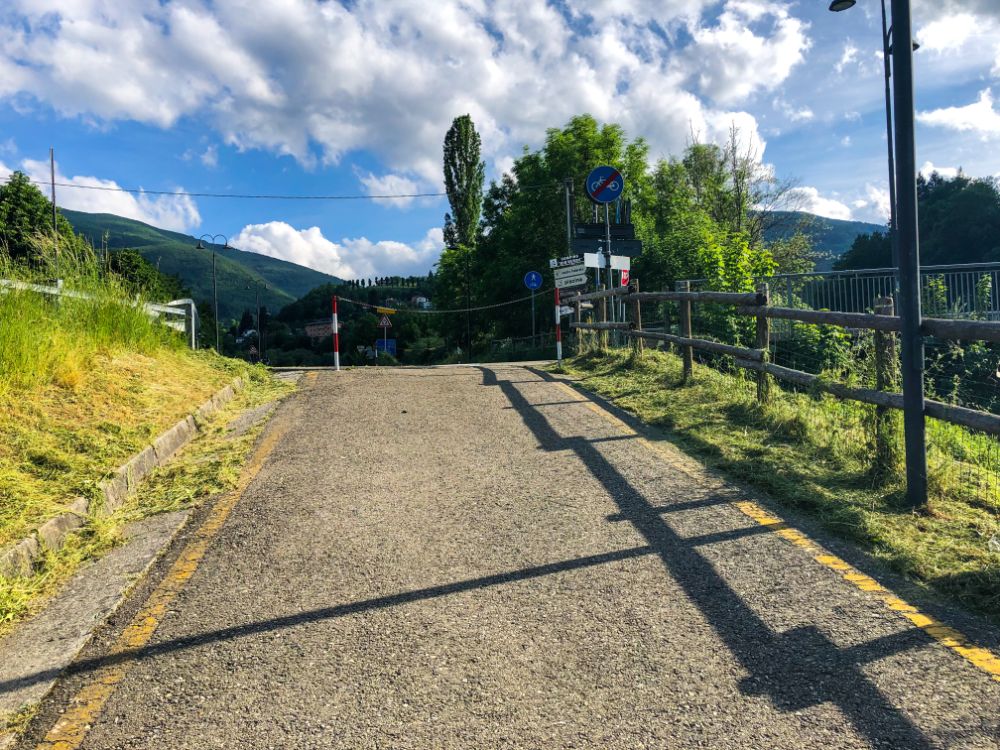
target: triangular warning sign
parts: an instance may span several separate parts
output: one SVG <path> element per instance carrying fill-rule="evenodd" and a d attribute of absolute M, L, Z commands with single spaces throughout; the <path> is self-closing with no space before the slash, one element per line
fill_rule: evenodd
<path fill-rule="evenodd" d="M 390 319 L 387 315 L 383 314 L 380 319 L 378 327 L 383 328 L 391 328 L 392 326 Z"/>

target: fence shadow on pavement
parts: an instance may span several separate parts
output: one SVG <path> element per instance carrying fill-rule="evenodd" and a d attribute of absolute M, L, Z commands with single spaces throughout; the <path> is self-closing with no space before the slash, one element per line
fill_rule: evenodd
<path fill-rule="evenodd" d="M 872 648 L 856 647 L 841 649 L 814 625 L 799 627 L 780 633 L 773 631 L 745 601 L 731 588 L 708 559 L 699 553 L 697 547 L 706 543 L 704 538 L 684 539 L 663 519 L 664 508 L 653 506 L 586 437 L 562 437 L 512 382 L 498 378 L 495 370 L 483 366 L 483 385 L 499 388 L 545 451 L 573 451 L 617 505 L 621 519 L 630 522 L 661 560 L 668 573 L 694 603 L 740 665 L 749 673 L 739 686 L 744 694 L 767 696 L 778 710 L 792 712 L 828 702 L 836 705 L 855 728 L 875 746 L 905 747 L 914 750 L 933 747 L 927 738 L 868 678 L 861 667 L 866 663 L 931 642 L 920 630 L 904 631 L 901 636 L 878 640 Z M 549 374 L 532 369 L 544 381 L 553 379 Z"/>

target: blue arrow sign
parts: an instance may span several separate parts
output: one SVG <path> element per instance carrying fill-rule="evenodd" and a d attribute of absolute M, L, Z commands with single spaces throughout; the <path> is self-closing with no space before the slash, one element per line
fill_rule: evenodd
<path fill-rule="evenodd" d="M 588 175 L 585 186 L 587 194 L 594 202 L 601 204 L 611 203 L 618 199 L 622 194 L 624 186 L 624 180 L 621 174 L 615 168 L 608 166 L 598 166 Z"/>
<path fill-rule="evenodd" d="M 541 274 L 536 271 L 529 271 L 524 277 L 524 284 L 528 289 L 533 291 L 539 289 L 542 285 L 543 280 Z"/>

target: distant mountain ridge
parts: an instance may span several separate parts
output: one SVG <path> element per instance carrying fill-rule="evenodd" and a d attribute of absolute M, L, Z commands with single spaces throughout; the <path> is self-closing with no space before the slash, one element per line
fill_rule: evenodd
<path fill-rule="evenodd" d="M 110 214 L 97 214 L 61 209 L 76 231 L 89 239 L 96 249 L 102 247 L 105 235 L 109 249 L 133 248 L 162 272 L 177 276 L 199 301 L 212 300 L 212 249 L 217 253 L 217 273 L 220 316 L 223 322 L 240 316 L 243 310 L 255 308 L 257 290 L 260 289 L 261 304 L 274 314 L 287 304 L 306 295 L 312 288 L 329 283 L 340 283 L 341 279 L 300 265 L 256 253 L 224 248 L 219 245 L 208 245 L 206 250 L 196 250 L 197 238 L 186 234 L 157 228 L 139 221 Z"/>
<path fill-rule="evenodd" d="M 849 250 L 856 237 L 860 234 L 869 234 L 876 231 L 886 232 L 886 226 L 867 222 L 833 219 L 799 211 L 775 211 L 773 225 L 765 234 L 765 240 L 769 242 L 788 237 L 800 230 L 812 239 L 814 250 L 824 256 L 817 264 L 817 270 L 830 270 L 834 261 Z"/>

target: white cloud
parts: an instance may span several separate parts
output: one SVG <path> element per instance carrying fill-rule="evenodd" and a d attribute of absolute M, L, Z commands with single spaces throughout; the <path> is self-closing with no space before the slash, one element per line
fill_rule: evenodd
<path fill-rule="evenodd" d="M 367 278 L 382 275 L 406 275 L 427 273 L 437 260 L 443 247 L 441 228 L 430 228 L 422 240 L 411 245 L 394 241 L 372 241 L 364 237 L 343 239 L 338 243 L 325 238 L 318 226 L 299 230 L 284 222 L 273 221 L 265 223 L 247 225 L 230 242 L 239 249 L 285 260 L 346 279 Z"/>
<path fill-rule="evenodd" d="M 962 132 L 970 132 L 978 134 L 985 139 L 994 136 L 1000 136 L 1000 113 L 993 107 L 994 101 L 990 89 L 984 89 L 976 102 L 965 106 L 942 108 L 926 112 L 918 112 L 917 117 L 919 122 L 932 126 L 941 127 Z"/>
<path fill-rule="evenodd" d="M 705 95 L 720 103 L 731 104 L 743 101 L 759 90 L 773 90 L 786 80 L 794 67 L 801 61 L 811 42 L 805 34 L 809 25 L 790 15 L 783 5 L 752 0 L 728 0 L 715 26 L 692 29 L 693 42 L 686 55 L 687 68 Z M 754 23 L 770 21 L 769 34 L 757 34 L 753 28 Z"/>
<path fill-rule="evenodd" d="M 851 208 L 838 200 L 822 197 L 817 188 L 804 186 L 791 189 L 792 197 L 801 210 L 821 216 L 834 219 L 850 220 L 852 216 Z"/>
<path fill-rule="evenodd" d="M 975 34 L 980 26 L 977 17 L 970 13 L 961 13 L 954 15 L 943 16 L 923 26 L 917 35 L 922 49 L 928 52 L 938 52 L 958 49 Z"/>
<path fill-rule="evenodd" d="M 857 61 L 859 50 L 850 39 L 845 43 L 841 58 L 835 66 L 836 73 L 841 73 L 848 66 Z"/>
<path fill-rule="evenodd" d="M 951 179 L 957 176 L 959 172 L 959 168 L 953 167 L 945 167 L 934 165 L 931 161 L 927 161 L 919 168 L 919 173 L 928 178 L 932 173 L 936 172 L 944 178 Z"/>
<path fill-rule="evenodd" d="M 389 173 L 381 176 L 377 176 L 370 172 L 366 174 L 360 172 L 358 176 L 368 195 L 372 196 L 385 195 L 412 195 L 421 192 L 420 185 L 415 181 L 401 175 Z M 409 207 L 415 199 L 411 197 L 407 198 L 381 199 L 377 198 L 373 199 L 376 204 L 401 208 Z"/>
<path fill-rule="evenodd" d="M 868 183 L 866 186 L 866 195 L 875 217 L 880 220 L 887 220 L 890 214 L 891 203 L 888 188 L 880 188 Z"/>
<path fill-rule="evenodd" d="M 78 176 L 68 177 L 61 173 L 56 162 L 57 203 L 60 207 L 92 213 L 108 213 L 144 222 L 154 226 L 170 230 L 186 232 L 200 225 L 201 218 L 195 201 L 179 187 L 175 193 L 167 195 L 150 195 L 142 192 L 136 193 L 122 192 L 117 182 L 90 176 Z M 48 161 L 24 159 L 18 167 L 48 195 L 50 188 L 50 166 Z M 6 179 L 12 170 L 0 163 L 0 179 Z"/>
<path fill-rule="evenodd" d="M 64 115 L 99 124 L 127 119 L 169 128 L 182 117 L 205 118 L 231 147 L 289 154 L 305 165 L 336 164 L 355 149 L 372 150 L 389 172 L 435 186 L 440 183 L 440 142 L 453 117 L 469 112 L 482 135 L 486 161 L 502 165 L 526 143 L 538 146 L 546 129 L 582 112 L 622 123 L 631 134 L 647 136 L 655 156 L 682 151 L 691 128 L 713 134 L 720 123 L 739 118 L 756 132 L 756 120 L 733 107 L 755 93 L 780 86 L 808 48 L 807 27 L 782 4 L 750 0 L 728 0 L 717 21 L 702 21 L 709 0 L 603 0 L 599 2 L 541 3 L 536 0 L 358 1 L 350 3 L 283 0 L 252 4 L 252 13 L 243 0 L 199 1 L 9 0 L 0 21 L 0 101 L 42 101 Z M 679 51 L 670 38 L 683 28 L 693 41 Z"/>
<path fill-rule="evenodd" d="M 850 147 L 852 143 L 852 139 L 850 135 L 846 135 L 841 138 L 840 142 L 842 146 L 846 147 Z"/>
<path fill-rule="evenodd" d="M 209 145 L 200 156 L 199 158 L 202 164 L 207 167 L 212 168 L 216 167 L 218 164 L 218 153 L 216 145 Z"/>

